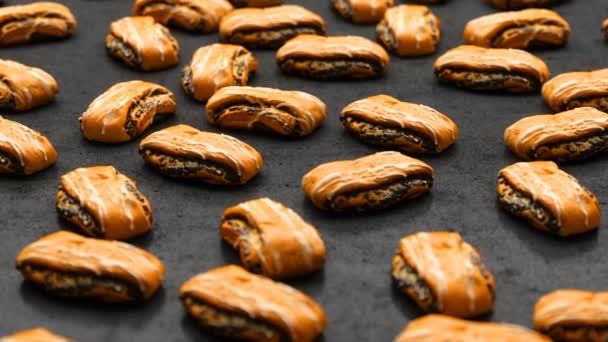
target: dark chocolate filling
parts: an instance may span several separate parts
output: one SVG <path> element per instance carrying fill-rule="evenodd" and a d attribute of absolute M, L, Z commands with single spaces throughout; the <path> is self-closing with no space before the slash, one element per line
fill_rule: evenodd
<path fill-rule="evenodd" d="M 377 60 L 367 59 L 349 59 L 327 58 L 319 58 L 312 56 L 309 58 L 289 58 L 279 62 L 280 68 L 286 73 L 323 80 L 331 80 L 347 78 L 357 79 L 366 78 L 377 77 L 383 74 L 385 70 L 385 65 Z"/>
<path fill-rule="evenodd" d="M 592 97 L 580 98 L 576 98 L 571 100 L 564 104 L 561 104 L 562 110 L 563 111 L 569 110 L 582 107 L 591 107 L 596 108 L 601 111 L 608 112 L 608 95 L 603 96 Z"/>
<path fill-rule="evenodd" d="M 88 212 L 85 208 L 80 205 L 76 199 L 68 195 L 60 185 L 57 193 L 58 199 L 56 207 L 59 216 L 66 220 L 75 224 L 84 231 L 87 235 L 98 238 L 102 238 L 105 236 L 105 232 L 95 217 Z"/>
<path fill-rule="evenodd" d="M 216 122 L 220 117 L 228 112 L 238 112 L 247 115 L 255 116 L 259 115 L 271 117 L 276 121 L 280 123 L 282 127 L 288 129 L 287 136 L 297 136 L 301 135 L 302 130 L 298 122 L 296 121 L 294 127 L 288 127 L 289 123 L 282 121 L 280 115 L 275 115 L 278 114 L 284 113 L 292 117 L 296 117 L 295 115 L 285 108 L 280 109 L 267 104 L 253 103 L 245 101 L 236 101 L 231 103 L 227 103 L 222 106 L 217 108 L 212 114 L 213 117 Z M 255 130 L 263 132 L 273 132 L 282 134 L 282 132 L 276 132 L 270 127 L 266 126 L 260 122 L 256 122 L 253 126 Z"/>
<path fill-rule="evenodd" d="M 537 78 L 527 75 L 513 72 L 487 71 L 446 68 L 434 71 L 440 81 L 453 84 L 459 87 L 475 90 L 489 91 L 500 90 L 513 91 L 511 92 L 531 91 L 540 88 L 541 84 Z M 460 80 L 454 80 L 451 76 L 456 73 L 464 74 L 464 78 Z M 512 85 L 507 85 L 508 81 Z"/>
<path fill-rule="evenodd" d="M 182 87 L 187 94 L 192 97 L 194 96 L 194 92 L 195 92 L 193 85 L 192 78 L 192 70 L 190 65 L 186 65 L 182 70 L 182 75 L 181 79 L 182 83 Z"/>
<path fill-rule="evenodd" d="M 25 171 L 24 166 L 22 166 L 18 159 L 4 151 L 0 151 L 0 173 L 8 173 L 12 174 L 23 175 Z"/>
<path fill-rule="evenodd" d="M 603 133 L 581 137 L 575 140 L 556 143 L 543 145 L 538 147 L 534 150 L 530 151 L 529 157 L 534 160 L 554 160 L 558 162 L 580 161 L 591 158 L 607 150 L 608 150 L 608 132 L 601 132 Z"/>
<path fill-rule="evenodd" d="M 125 131 L 131 138 L 135 138 L 141 133 L 137 131 L 137 124 L 143 114 L 150 110 L 158 105 L 157 98 L 168 94 L 166 91 L 158 89 L 151 93 L 136 101 L 134 101 L 129 109 L 125 124 Z M 134 109 L 138 107 L 139 107 L 135 112 Z M 166 113 L 156 113 L 159 114 L 168 114 Z"/>
<path fill-rule="evenodd" d="M 563 30 L 564 28 L 556 22 L 550 20 L 546 21 L 544 20 L 540 22 L 523 25 L 514 24 L 504 28 L 499 32 L 496 35 L 492 40 L 492 45 L 495 47 L 501 46 L 504 39 L 504 34 L 509 31 L 515 29 L 517 29 L 522 32 L 519 34 L 527 34 L 535 30 L 529 26 L 535 26 L 540 25 L 544 26 L 548 29 L 554 27 L 558 29 Z M 553 46 L 554 44 L 536 39 L 532 39 L 534 40 L 529 41 L 526 47 L 539 48 Z M 566 42 L 564 40 L 562 43 Z"/>
<path fill-rule="evenodd" d="M 600 342 L 608 341 L 608 326 L 596 326 L 590 325 L 586 326 L 582 325 L 557 325 L 548 329 L 545 333 L 555 341 L 577 341 Z"/>
<path fill-rule="evenodd" d="M 439 306 L 430 287 L 428 285 L 413 268 L 409 266 L 401 255 L 396 255 L 393 261 L 393 265 L 392 276 L 397 285 L 402 292 L 407 293 L 407 289 L 412 289 L 415 293 L 417 300 L 422 309 L 428 312 L 439 312 Z"/>
<path fill-rule="evenodd" d="M 0 97 L 0 110 L 5 110 L 10 111 L 15 109 L 16 105 L 15 100 L 14 93 L 11 86 L 7 80 L 0 78 L 0 90 L 1 88 L 0 94 L 7 94 L 7 97 Z"/>
<path fill-rule="evenodd" d="M 106 48 L 109 54 L 114 57 L 121 60 L 132 67 L 138 68 L 142 65 L 142 60 L 136 51 L 126 44 L 114 36 L 110 36 L 106 42 Z"/>
<path fill-rule="evenodd" d="M 241 241 L 245 241 L 247 242 L 238 244 L 233 248 L 240 248 L 240 252 L 244 254 L 244 258 L 240 259 L 248 270 L 255 273 L 262 273 L 261 260 L 259 256 L 261 253 L 261 245 L 262 241 L 260 236 L 258 230 L 250 225 L 246 218 L 238 217 L 229 217 L 231 218 L 226 218 L 223 224 L 229 224 L 237 232 Z M 258 257 L 250 257 L 252 254 Z"/>
<path fill-rule="evenodd" d="M 260 30 L 245 30 L 233 32 L 225 41 L 235 44 L 238 44 L 246 46 L 250 48 L 270 48 L 272 49 L 281 47 L 286 41 L 301 34 L 312 34 L 323 35 L 324 31 L 321 27 L 305 26 L 301 26 L 297 27 L 277 27 L 272 29 Z"/>

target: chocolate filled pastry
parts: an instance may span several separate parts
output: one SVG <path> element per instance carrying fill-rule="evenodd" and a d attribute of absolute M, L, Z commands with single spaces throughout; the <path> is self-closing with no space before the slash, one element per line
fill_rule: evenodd
<path fill-rule="evenodd" d="M 240 45 L 250 48 L 259 48 L 274 49 L 281 46 L 290 39 L 300 34 L 313 34 L 324 35 L 326 31 L 326 24 L 321 16 L 303 7 L 295 5 L 285 5 L 265 8 L 246 8 L 234 10 L 221 20 L 219 31 L 222 42 Z"/>
<path fill-rule="evenodd" d="M 551 340 L 543 335 L 523 327 L 511 324 L 501 323 L 468 321 L 444 315 L 435 314 L 431 314 L 411 321 L 401 333 L 393 342 L 437 342 L 441 341 L 450 342 L 514 342 L 518 341 L 533 342 L 551 342 Z"/>
<path fill-rule="evenodd" d="M 374 154 L 353 160 L 338 161 L 322 164 L 309 172 L 302 178 L 302 186 L 305 193 L 315 206 L 321 209 L 337 212 L 348 211 L 355 211 L 362 212 L 393 207 L 406 200 L 417 198 L 428 192 L 432 187 L 434 179 L 434 170 L 428 165 L 421 161 L 393 151 L 387 151 Z"/>
<path fill-rule="evenodd" d="M 515 93 L 535 92 L 540 90 L 542 85 L 549 79 L 549 72 L 545 63 L 540 59 L 525 51 L 513 49 L 498 49 L 486 48 L 468 45 L 463 45 L 448 51 L 435 62 L 434 69 L 435 75 L 441 82 L 476 91 L 501 91 Z"/>
<path fill-rule="evenodd" d="M 537 115 L 523 118 L 507 128 L 504 134 L 504 139 L 508 148 L 522 160 L 552 160 L 558 162 L 567 162 L 585 160 L 603 153 L 608 149 L 608 114 L 591 107 L 582 107 L 557 114 Z"/>
<path fill-rule="evenodd" d="M 331 3 L 333 7 L 341 16 L 350 21 L 357 24 L 371 24 L 378 23 L 383 17 L 386 10 L 394 5 L 394 0 L 331 0 Z"/>
<path fill-rule="evenodd" d="M 268 198 L 262 198 L 245 202 L 229 208 L 224 211 L 220 228 L 220 234 L 226 242 L 239 251 L 242 263 L 249 271 L 262 274 L 273 279 L 282 279 L 303 276 L 314 272 L 321 268 L 325 261 L 326 250 L 324 243 L 315 227 L 303 220 L 297 213 L 281 204 Z"/>
<path fill-rule="evenodd" d="M 565 342 L 603 342 L 608 340 L 608 292 L 594 292 L 570 289 L 564 289 L 552 292 L 539 299 L 534 310 L 534 323 L 535 329 L 551 337 L 554 341 Z"/>
<path fill-rule="evenodd" d="M 67 338 L 54 334 L 50 331 L 44 328 L 36 328 L 32 329 L 21 331 L 9 336 L 0 337 L 0 342 L 75 342 Z"/>
<path fill-rule="evenodd" d="M 445 314 L 456 317 L 467 318 L 478 316 L 490 312 L 493 307 L 496 290 L 494 278 L 482 261 L 479 253 L 473 246 L 462 240 L 461 234 L 446 232 L 434 232 L 430 233 L 418 233 L 404 237 L 400 242 L 400 246 L 392 262 L 392 277 L 401 291 L 409 296 L 425 311 Z"/>
<path fill-rule="evenodd" d="M 290 286 L 250 273 L 238 266 L 231 265 L 214 269 L 196 276 L 184 283 L 179 292 L 186 312 L 196 320 L 203 329 L 221 337 L 251 341 L 266 342 L 290 341 L 295 342 L 312 342 L 321 334 L 326 325 L 326 316 L 322 308 L 311 298 Z"/>
<path fill-rule="evenodd" d="M 189 96 L 198 101 L 204 102 L 208 100 L 215 92 L 224 87 L 231 86 L 246 86 L 250 77 L 259 68 L 259 64 L 250 51 L 243 47 L 237 45 L 227 44 L 213 44 L 200 48 L 194 52 L 191 62 L 183 69 L 181 79 L 183 88 Z"/>
<path fill-rule="evenodd" d="M 564 1 L 562 0 L 486 0 L 486 2 L 499 9 L 504 10 L 515 10 L 527 8 L 548 7 L 554 6 Z"/>
<path fill-rule="evenodd" d="M 85 168 L 79 168 L 62 176 L 60 185 L 56 195 L 56 206 L 59 216 L 79 227 L 85 235 L 100 238 L 115 240 L 126 240 L 145 233 L 149 231 L 152 223 L 152 208 L 147 198 L 137 189 L 136 182 L 130 178 L 122 174 L 112 166 L 97 166 Z"/>
<path fill-rule="evenodd" d="M 77 26 L 76 20 L 68 7 L 55 2 L 36 2 L 24 5 L 20 5 L 8 6 L 0 8 L 0 46 L 8 46 L 43 41 L 63 39 L 69 37 L 75 33 Z"/>
<path fill-rule="evenodd" d="M 385 14 L 383 19 L 377 26 L 376 30 L 378 38 L 389 51 L 400 56 L 421 56 L 434 53 L 440 43 L 441 35 L 441 20 L 435 16 L 427 6 L 415 5 L 400 5 L 388 9 Z"/>
<path fill-rule="evenodd" d="M 234 8 L 228 0 L 136 0 L 133 6 L 133 13 L 137 16 L 151 16 L 159 23 L 169 26 L 175 27 L 189 31 L 206 33 L 218 31 L 220 19 Z"/>
<path fill-rule="evenodd" d="M 174 114 L 176 110 L 176 103 L 172 93 L 166 88 L 156 84 L 142 81 L 131 81 L 117 84 L 113 86 L 93 101 L 79 119 L 82 134 L 88 140 L 107 143 L 120 143 L 134 140 L 151 126 L 157 115 L 163 115 Z"/>
<path fill-rule="evenodd" d="M 574 177 L 559 169 L 555 163 L 550 161 L 536 161 L 532 162 L 520 162 L 509 166 L 501 170 L 498 175 L 498 200 L 506 211 L 515 216 L 520 217 L 537 229 L 561 236 L 580 234 L 597 228 L 600 223 L 600 210 L 599 203 L 594 194 L 580 184 Z"/>
<path fill-rule="evenodd" d="M 55 163 L 57 159 L 57 152 L 49 140 L 44 136 L 38 132 L 16 122 L 5 119 L 0 116 L 0 174 L 21 175 L 29 175 L 38 172 L 47 168 Z"/>
<path fill-rule="evenodd" d="M 387 70 L 389 63 L 389 57 L 385 50 L 378 44 L 366 38 L 355 36 L 337 36 L 327 37 L 305 34 L 290 40 L 276 52 L 276 60 L 282 71 L 288 74 L 320 80 L 353 79 L 367 79 L 382 76 Z"/>
<path fill-rule="evenodd" d="M 25 279 L 52 295 L 70 298 L 92 299 L 105 302 L 130 302 L 148 300 L 159 288 L 165 272 L 162 262 L 153 255 L 144 250 L 122 242 L 89 238 L 66 231 L 61 231 L 46 236 L 27 246 L 19 254 L 15 263 Z"/>
<path fill-rule="evenodd" d="M 283 0 L 229 0 L 233 6 L 238 8 L 245 7 L 265 7 L 278 6 L 282 4 Z"/>
<path fill-rule="evenodd" d="M 546 102 L 553 111 L 558 112 L 564 111 L 580 107 L 593 107 L 608 113 L 608 68 L 587 72 L 574 72 L 564 73 L 557 76 L 548 81 L 543 87 L 542 94 Z"/>
<path fill-rule="evenodd" d="M 287 91 L 269 88 L 255 87 L 227 87 L 221 89 L 211 97 L 206 107 L 206 115 L 209 123 L 224 128 L 261 131 L 289 137 L 302 137 L 310 134 L 319 127 L 326 118 L 327 106 L 318 98 L 310 94 L 298 91 Z"/>
<path fill-rule="evenodd" d="M 469 44 L 485 47 L 524 49 L 538 47 L 558 47 L 565 44 L 571 32 L 570 26 L 567 21 L 556 12 L 545 9 L 527 9 L 518 11 L 502 12 L 479 17 L 468 22 L 464 31 L 464 40 Z"/>
<path fill-rule="evenodd" d="M 107 35 L 105 40 L 107 52 L 116 59 L 121 61 L 132 68 L 143 71 L 152 71 L 166 69 L 178 64 L 180 48 L 177 40 L 175 39 L 167 28 L 160 24 L 155 22 L 154 18 L 149 16 L 136 16 L 134 17 L 126 17 L 113 22 L 110 27 L 110 31 Z"/>
<path fill-rule="evenodd" d="M 201 131 L 186 125 L 177 125 L 152 133 L 140 142 L 139 151 L 146 163 L 164 175 L 172 178 L 191 179 L 213 184 L 228 185 L 243 185 L 259 173 L 263 165 L 263 158 L 254 148 L 239 140 L 227 135 Z"/>
<path fill-rule="evenodd" d="M 0 110 L 13 111 L 17 112 L 24 111 L 50 103 L 54 100 L 58 92 L 58 85 L 55 79 L 50 75 L 41 69 L 24 65 L 10 60 L 0 59 Z"/>
<path fill-rule="evenodd" d="M 350 104 L 342 110 L 340 117 L 341 122 L 348 131 L 365 143 L 389 149 L 393 148 L 410 153 L 437 153 L 441 152 L 453 144 L 458 136 L 459 132 L 458 128 L 453 121 L 446 116 L 427 106 L 405 102 L 386 95 L 377 95 L 356 101 Z"/>

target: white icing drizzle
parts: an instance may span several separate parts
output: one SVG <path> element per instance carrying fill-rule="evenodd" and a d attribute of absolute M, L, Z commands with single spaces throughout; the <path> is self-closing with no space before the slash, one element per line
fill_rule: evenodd
<path fill-rule="evenodd" d="M 33 98 L 31 92 L 36 90 L 41 89 L 49 100 L 53 98 L 57 92 L 57 84 L 53 77 L 41 69 L 24 65 L 10 60 L 0 59 L 0 81 L 8 83 L 11 89 L 15 98 L 17 104 L 23 104 L 22 107 L 30 107 L 33 103 Z"/>
<path fill-rule="evenodd" d="M 10 147 L 11 154 L 15 156 L 19 161 L 20 165 L 25 168 L 26 166 L 26 160 L 31 161 L 41 158 L 48 162 L 49 159 L 47 149 L 49 144 L 47 139 L 39 133 L 25 126 L 13 121 L 5 119 L 0 116 L 0 146 L 7 145 Z M 36 150 L 39 154 L 38 155 L 34 154 Z"/>
<path fill-rule="evenodd" d="M 231 12 L 222 19 L 220 26 L 220 32 L 228 34 L 241 30 L 253 30 L 257 29 L 261 30 L 277 27 L 284 27 L 287 25 L 294 27 L 305 25 L 312 22 L 316 23 L 321 26 L 324 22 L 320 16 L 313 12 L 303 7 L 296 5 L 283 5 L 264 8 L 249 8 L 237 9 Z"/>

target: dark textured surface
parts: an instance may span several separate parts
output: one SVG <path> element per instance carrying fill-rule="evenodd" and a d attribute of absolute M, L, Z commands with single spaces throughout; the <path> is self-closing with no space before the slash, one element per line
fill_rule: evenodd
<path fill-rule="evenodd" d="M 187 98 L 179 85 L 180 70 L 198 46 L 217 41 L 217 34 L 194 35 L 172 30 L 183 48 L 180 66 L 163 72 L 141 73 L 129 69 L 106 56 L 103 40 L 111 20 L 130 14 L 131 0 L 100 1 L 66 0 L 80 22 L 78 34 L 69 41 L 1 49 L 0 56 L 43 68 L 55 76 L 61 87 L 56 103 L 30 112 L 5 116 L 47 134 L 59 152 L 58 164 L 40 174 L 25 178 L 0 177 L 0 335 L 40 325 L 82 341 L 216 341 L 198 330 L 192 321 L 186 317 L 176 294 L 181 283 L 195 274 L 228 263 L 238 263 L 237 254 L 221 242 L 218 232 L 221 214 L 226 207 L 261 196 L 269 196 L 288 205 L 319 228 L 328 248 L 328 260 L 322 273 L 289 283 L 311 295 L 325 308 L 330 320 L 322 341 L 391 341 L 408 321 L 422 314 L 411 301 L 395 290 L 390 278 L 391 258 L 401 237 L 422 230 L 456 230 L 477 247 L 497 280 L 497 300 L 494 313 L 486 318 L 530 326 L 534 302 L 544 293 L 561 287 L 606 290 L 608 235 L 604 231 L 566 240 L 550 237 L 505 214 L 496 202 L 495 186 L 498 169 L 517 160 L 502 144 L 503 130 L 514 121 L 527 115 L 550 112 L 539 95 L 499 95 L 477 94 L 439 85 L 433 77 L 432 64 L 439 54 L 460 43 L 463 27 L 469 19 L 494 11 L 481 0 L 456 0 L 432 9 L 443 20 L 442 39 L 438 53 L 424 58 L 400 59 L 393 56 L 388 74 L 383 79 L 360 82 L 319 82 L 280 75 L 272 51 L 254 51 L 262 66 L 252 85 L 304 90 L 322 98 L 329 106 L 328 120 L 320 130 L 304 140 L 291 141 L 236 132 L 230 133 L 256 147 L 266 159 L 263 172 L 246 187 L 230 188 L 187 184 L 164 178 L 146 166 L 137 152 L 137 142 L 111 146 L 84 142 L 77 119 L 93 99 L 116 82 L 137 79 L 158 82 L 174 91 L 178 104 L 178 115 L 152 127 L 152 131 L 182 122 L 216 132 L 204 119 L 203 106 Z M 113 306 L 61 300 L 48 296 L 24 282 L 14 267 L 14 259 L 19 250 L 37 238 L 66 226 L 56 216 L 54 196 L 60 176 L 76 167 L 110 163 L 137 180 L 141 191 L 147 195 L 154 209 L 153 233 L 133 242 L 151 251 L 164 261 L 168 272 L 162 290 L 148 303 L 138 306 Z M 299 186 L 302 175 L 321 162 L 359 157 L 374 151 L 345 133 L 338 119 L 339 110 L 353 100 L 382 92 L 409 101 L 429 105 L 450 116 L 460 127 L 461 135 L 455 146 L 439 156 L 421 158 L 436 168 L 436 184 L 429 195 L 390 211 L 367 215 L 338 216 L 321 213 L 306 200 Z M 553 74 L 574 70 L 606 67 L 608 47 L 602 40 L 600 25 L 608 10 L 606 0 L 574 0 L 556 8 L 572 25 L 573 34 L 566 48 L 539 52 Z M 599 196 L 606 215 L 608 193 L 606 170 L 608 159 L 603 157 L 592 161 L 563 167 Z M 331 11 L 326 0 L 288 1 L 303 4 L 319 13 L 328 21 L 330 34 L 357 34 L 374 38 L 374 26 L 352 26 Z"/>

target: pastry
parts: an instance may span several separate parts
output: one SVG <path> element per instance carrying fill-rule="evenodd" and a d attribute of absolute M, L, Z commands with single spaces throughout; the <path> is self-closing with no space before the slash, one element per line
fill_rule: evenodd
<path fill-rule="evenodd" d="M 57 152 L 49 140 L 44 136 L 38 132 L 16 122 L 4 118 L 0 116 L 0 174 L 29 175 L 38 172 L 47 168 L 55 163 L 57 159 Z"/>

